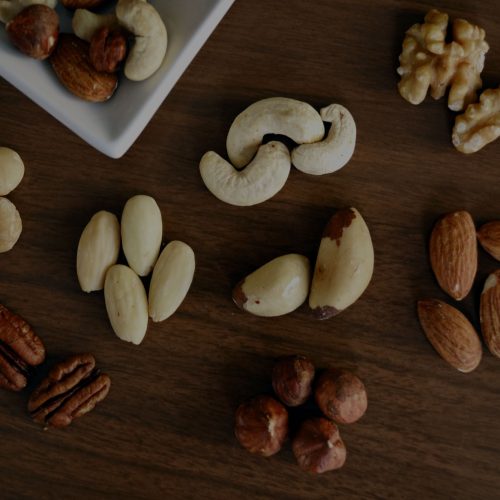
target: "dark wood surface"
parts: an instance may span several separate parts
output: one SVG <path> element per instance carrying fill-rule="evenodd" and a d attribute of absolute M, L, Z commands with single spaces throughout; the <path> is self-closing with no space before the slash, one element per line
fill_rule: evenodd
<path fill-rule="evenodd" d="M 498 0 L 417 2 L 389 0 L 288 1 L 238 0 L 127 155 L 116 162 L 96 152 L 5 81 L 0 81 L 0 143 L 18 150 L 26 164 L 26 176 L 11 198 L 22 215 L 25 230 L 13 251 L 0 255 L 0 302 L 25 317 L 44 340 L 50 356 L 42 372 L 53 362 L 75 352 L 92 352 L 113 381 L 109 397 L 95 411 L 65 430 L 42 430 L 25 415 L 28 392 L 0 394 L 0 498 L 294 498 L 494 499 L 500 497 L 500 361 L 485 350 L 479 369 L 466 376 L 449 367 L 436 354 L 421 332 L 416 315 L 416 299 L 427 297 L 447 299 L 430 274 L 426 246 L 432 224 L 440 214 L 457 209 L 469 209 L 477 224 L 500 217 L 499 141 L 470 157 L 457 153 L 449 141 L 454 116 L 441 99 L 414 107 L 398 96 L 396 66 L 404 31 L 434 6 L 484 26 L 491 47 L 484 74 L 485 85 L 497 87 L 500 77 L 500 17 Z M 146 340 L 138 347 L 117 340 L 108 323 L 102 293 L 87 295 L 79 290 L 75 270 L 76 247 L 82 229 L 92 214 L 103 208 L 119 215 L 126 199 L 139 192 L 154 195 L 163 213 L 166 240 L 180 239 L 190 244 L 196 252 L 197 270 L 192 289 L 179 311 L 163 324 L 150 324 Z M 293 171 L 284 189 L 271 201 L 246 209 L 220 203 L 204 188 L 198 173 L 198 160 L 209 148 L 224 153 L 225 136 L 232 119 L 250 103 L 268 96 L 287 96 L 305 100 L 318 107 L 337 101 L 349 107 L 358 126 L 357 147 L 352 161 L 341 172 L 319 178 Z M 332 365 L 353 369 L 367 383 L 369 411 L 357 424 L 340 427 L 349 455 L 342 470 L 314 478 L 298 470 L 289 446 L 271 459 L 253 457 L 241 449 L 233 436 L 233 413 L 240 401 L 269 390 L 270 369 L 275 356 L 302 352 L 322 367 Z M 337 207 L 357 206 L 371 229 L 377 259 L 372 283 L 359 301 L 337 317 L 321 323 L 312 319 L 305 306 L 284 318 L 264 319 L 242 313 L 231 302 L 231 288 L 240 278 L 272 258 L 293 251 L 314 258 L 323 226 Z M 478 325 L 477 305 L 484 278 L 499 265 L 481 250 L 477 285 L 460 307 Z"/>

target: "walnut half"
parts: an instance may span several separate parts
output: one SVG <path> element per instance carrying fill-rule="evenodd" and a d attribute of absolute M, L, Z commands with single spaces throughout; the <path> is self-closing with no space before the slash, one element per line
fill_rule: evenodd
<path fill-rule="evenodd" d="M 444 96 L 446 89 L 450 87 L 448 106 L 451 110 L 459 111 L 475 100 L 476 92 L 482 85 L 480 75 L 483 70 L 485 55 L 490 48 L 485 40 L 485 31 L 463 19 L 456 19 L 453 23 L 452 33 L 453 41 L 447 44 L 445 40 L 448 23 L 448 15 L 432 9 L 426 16 L 423 24 L 415 24 L 407 32 L 403 44 L 402 52 L 399 58 L 400 66 L 397 71 L 401 78 L 399 89 L 401 96 L 412 104 L 420 104 L 425 98 L 430 88 L 431 97 L 438 99 Z"/>
<path fill-rule="evenodd" d="M 478 103 L 469 105 L 466 110 L 465 113 L 456 117 L 455 124 L 452 135 L 452 140 L 455 147 L 461 152 L 467 154 L 476 152 L 500 136 L 500 87 L 497 89 L 489 89 L 483 92 Z"/>

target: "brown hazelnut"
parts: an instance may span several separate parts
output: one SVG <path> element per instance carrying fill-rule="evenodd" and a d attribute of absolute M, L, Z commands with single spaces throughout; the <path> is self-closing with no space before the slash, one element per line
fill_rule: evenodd
<path fill-rule="evenodd" d="M 91 40 L 89 52 L 90 60 L 95 69 L 101 72 L 112 73 L 117 71 L 121 62 L 125 59 L 127 52 L 127 43 L 125 35 L 119 31 L 112 31 L 107 27 L 102 27 L 96 31 Z"/>
<path fill-rule="evenodd" d="M 339 423 L 348 424 L 356 421 L 363 416 L 367 408 L 367 394 L 363 382 L 356 376 L 352 373 L 344 370 L 330 369 L 324 372 L 318 379 L 315 390 L 315 400 L 324 415 Z"/>
<path fill-rule="evenodd" d="M 272 397 L 263 395 L 253 399 L 240 405 L 236 411 L 235 424 L 235 433 L 236 437 L 242 446 L 252 453 L 264 456 L 270 456 L 278 452 L 281 448 L 288 435 L 288 414 L 286 408 Z"/>
<path fill-rule="evenodd" d="M 47 6 L 42 4 L 34 4 L 27 7 L 17 14 L 6 26 L 7 33 L 12 44 L 25 54 L 33 58 L 42 60 L 47 58 L 52 52 L 56 45 L 59 33 L 59 18 L 56 12 Z"/>
<path fill-rule="evenodd" d="M 298 463 L 303 470 L 317 474 L 341 468 L 344 464 L 346 459 L 346 448 L 340 436 L 337 426 L 331 421 L 324 418 L 316 418 L 304 421 L 292 442 L 292 449 Z"/>
<path fill-rule="evenodd" d="M 312 362 L 303 356 L 294 355 L 281 358 L 276 363 L 273 368 L 272 375 L 272 384 L 275 392 L 279 399 L 285 404 L 292 407 L 300 405 L 306 402 L 312 391 L 311 387 L 315 372 L 314 366 Z"/>

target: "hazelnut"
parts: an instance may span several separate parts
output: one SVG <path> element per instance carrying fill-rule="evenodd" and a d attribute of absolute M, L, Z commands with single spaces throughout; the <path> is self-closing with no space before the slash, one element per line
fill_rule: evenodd
<path fill-rule="evenodd" d="M 346 458 L 346 449 L 344 444 L 340 437 L 339 431 L 336 425 L 331 421 L 324 418 L 316 418 L 304 421 L 298 432 L 292 442 L 292 449 L 299 466 L 306 471 L 319 474 L 331 470 L 339 469 L 344 465 Z"/>
<path fill-rule="evenodd" d="M 315 390 L 315 400 L 324 415 L 338 423 L 348 424 L 356 421 L 363 416 L 367 408 L 367 394 L 363 382 L 356 376 L 352 373 L 344 370 L 330 369 L 324 372 L 318 379 Z"/>
<path fill-rule="evenodd" d="M 240 444 L 250 452 L 267 457 L 277 453 L 281 448 L 288 435 L 288 414 L 286 408 L 272 397 L 263 395 L 253 399 L 240 405 L 236 411 L 235 424 L 235 434 Z"/>
<path fill-rule="evenodd" d="M 314 366 L 312 362 L 303 356 L 294 355 L 280 358 L 273 367 L 272 376 L 272 384 L 275 392 L 279 399 L 285 404 L 292 407 L 300 405 L 306 402 L 312 391 L 311 387 L 315 372 Z"/>
<path fill-rule="evenodd" d="M 56 12 L 47 6 L 42 4 L 34 4 L 25 8 L 12 19 L 6 26 L 7 33 L 12 44 L 25 54 L 33 58 L 42 60 L 47 58 L 52 52 L 56 45 L 59 33 L 59 18 Z"/>
<path fill-rule="evenodd" d="M 95 69 L 101 72 L 112 73 L 117 71 L 121 62 L 125 59 L 127 52 L 127 43 L 125 35 L 119 31 L 111 31 L 108 27 L 104 26 L 96 31 L 91 40 L 89 52 L 90 60 Z"/>

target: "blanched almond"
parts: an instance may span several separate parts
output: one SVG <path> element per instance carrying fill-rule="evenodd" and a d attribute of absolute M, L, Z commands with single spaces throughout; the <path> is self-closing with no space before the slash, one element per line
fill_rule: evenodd
<path fill-rule="evenodd" d="M 482 356 L 482 346 L 478 335 L 471 323 L 459 310 L 446 303 L 436 299 L 418 301 L 418 314 L 421 325 L 429 341 L 444 360 L 459 371 L 467 373 L 473 371 L 480 363 Z"/>
<path fill-rule="evenodd" d="M 152 197 L 144 195 L 136 195 L 128 200 L 125 205 L 122 216 L 121 225 L 121 231 L 123 250 L 129 266 L 140 276 L 145 276 L 150 273 L 158 257 L 162 238 L 162 218 L 160 210 L 156 202 Z"/>
<path fill-rule="evenodd" d="M 0 147 L 0 196 L 4 196 L 8 194 L 18 186 L 24 175 L 25 168 L 22 160 L 18 153 L 11 149 L 6 147 Z"/>
<path fill-rule="evenodd" d="M 500 358 L 500 270 L 497 270 L 488 276 L 483 289 L 480 300 L 480 320 L 483 337 L 491 353 Z"/>
<path fill-rule="evenodd" d="M 114 331 L 119 338 L 125 341 L 131 342 L 137 345 L 141 343 L 146 333 L 148 322 L 148 308 L 146 292 L 140 279 L 135 272 L 128 267 L 123 265 L 114 265 L 107 271 L 104 288 L 104 292 L 106 308 L 110 322 Z"/>
<path fill-rule="evenodd" d="M 6 198 L 0 197 L 0 253 L 6 252 L 12 249 L 17 242 L 22 232 L 22 221 L 20 215 L 15 206 L 12 202 Z"/>
<path fill-rule="evenodd" d="M 174 313 L 183 301 L 191 285 L 193 279 L 195 268 L 195 256 L 193 250 L 186 244 L 180 241 L 171 241 L 162 252 L 155 265 L 152 276 L 149 291 L 149 315 L 154 322 L 162 321 L 166 319 Z"/>
<path fill-rule="evenodd" d="M 77 256 L 77 274 L 80 285 L 83 291 L 88 292 L 100 290 L 104 287 L 104 282 L 107 270 L 117 261 L 120 248 L 120 229 L 117 217 L 112 213 L 105 211 L 100 211 L 93 216 L 83 231 L 78 245 Z"/>

